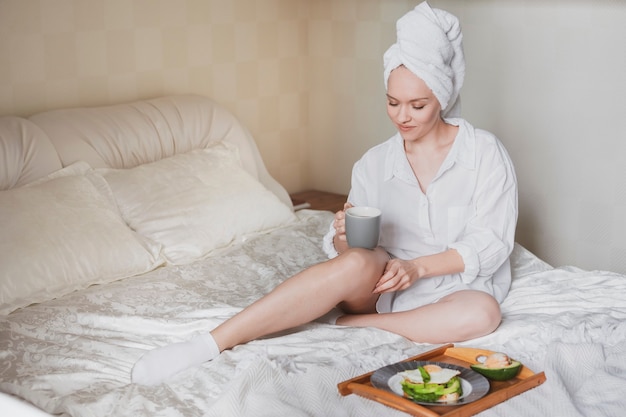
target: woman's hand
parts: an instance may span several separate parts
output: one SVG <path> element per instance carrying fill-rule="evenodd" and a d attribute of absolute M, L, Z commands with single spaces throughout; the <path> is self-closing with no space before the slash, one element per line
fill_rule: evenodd
<path fill-rule="evenodd" d="M 415 262 L 413 261 L 394 258 L 388 261 L 386 265 L 385 270 L 375 287 L 374 293 L 392 292 L 406 289 L 415 281 L 420 278 L 420 272 Z"/>
<path fill-rule="evenodd" d="M 346 235 L 345 220 L 345 211 L 349 208 L 353 207 L 351 203 L 346 202 L 343 209 L 335 213 L 334 221 L 333 225 L 335 229 L 337 238 L 342 241 L 347 241 Z"/>
<path fill-rule="evenodd" d="M 348 249 L 345 224 L 345 210 L 354 206 L 350 203 L 346 202 L 343 209 L 335 213 L 334 221 L 333 226 L 335 230 L 335 235 L 333 241 L 334 246 L 338 253 L 341 253 L 347 249 Z"/>

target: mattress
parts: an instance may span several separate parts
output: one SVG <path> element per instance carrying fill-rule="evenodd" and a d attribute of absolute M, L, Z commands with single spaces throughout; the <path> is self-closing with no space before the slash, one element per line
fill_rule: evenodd
<path fill-rule="evenodd" d="M 51 414 L 67 416 L 186 416 L 405 416 L 401 412 L 355 395 L 340 396 L 337 383 L 432 349 L 432 345 L 414 343 L 398 335 L 372 328 L 351 328 L 315 322 L 241 345 L 222 353 L 217 359 L 179 374 L 158 387 L 147 387 L 130 383 L 130 370 L 138 358 L 149 349 L 190 338 L 194 333 L 212 329 L 298 271 L 326 259 L 320 245 L 333 213 L 301 210 L 296 222 L 264 234 L 255 235 L 210 257 L 190 264 L 164 267 L 144 275 L 88 288 L 44 303 L 32 305 L 0 318 L 0 391 L 21 398 Z M 455 345 L 504 351 L 535 371 L 546 371 L 546 383 L 485 411 L 479 416 L 622 416 L 626 403 L 626 276 L 604 271 L 586 271 L 573 267 L 553 268 L 517 244 L 512 257 L 513 285 L 502 306 L 503 322 L 493 334 Z"/>

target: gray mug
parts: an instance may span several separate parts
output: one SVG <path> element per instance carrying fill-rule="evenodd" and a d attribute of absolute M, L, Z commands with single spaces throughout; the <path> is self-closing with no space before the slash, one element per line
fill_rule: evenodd
<path fill-rule="evenodd" d="M 373 249 L 378 246 L 380 232 L 381 210 L 373 207 L 359 206 L 361 207 L 351 207 L 345 211 L 345 220 L 346 234 L 348 245 L 352 248 L 362 248 Z"/>

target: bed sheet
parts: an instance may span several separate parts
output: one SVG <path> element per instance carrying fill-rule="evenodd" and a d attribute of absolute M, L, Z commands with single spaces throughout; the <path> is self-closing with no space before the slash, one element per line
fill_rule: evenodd
<path fill-rule="evenodd" d="M 316 322 L 228 350 L 213 361 L 183 372 L 157 388 L 130 384 L 130 370 L 137 359 L 149 349 L 188 338 L 196 332 L 210 329 L 237 312 L 302 268 L 326 259 L 320 243 L 333 214 L 303 210 L 296 223 L 268 234 L 257 235 L 217 256 L 188 265 L 162 268 L 143 276 L 89 288 L 59 299 L 26 308 L 0 319 L 0 391 L 20 397 L 52 414 L 72 416 L 186 416 L 401 416 L 405 414 L 353 394 L 342 398 L 336 389 L 339 382 L 434 348 L 430 345 L 413 343 L 395 334 L 376 329 L 333 326 Z M 512 259 L 514 278 L 511 292 L 502 306 L 503 322 L 494 334 L 457 345 L 504 351 L 536 371 L 546 371 L 546 383 L 478 415 L 483 416 L 620 416 L 626 406 L 622 394 L 626 389 L 626 277 L 603 271 L 583 271 L 574 267 L 552 268 L 517 244 Z"/>

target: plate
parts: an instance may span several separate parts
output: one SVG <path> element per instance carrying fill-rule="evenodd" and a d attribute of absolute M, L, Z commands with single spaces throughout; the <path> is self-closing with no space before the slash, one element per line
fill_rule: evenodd
<path fill-rule="evenodd" d="M 455 406 L 470 403 L 479 399 L 486 395 L 490 389 L 490 385 L 487 379 L 478 373 L 468 368 L 442 362 L 420 361 L 410 361 L 389 365 L 379 369 L 372 374 L 370 381 L 373 386 L 377 388 L 392 392 L 402 397 L 422 405 L 439 406 Z M 403 377 L 397 374 L 407 370 L 413 370 L 428 364 L 432 364 L 437 365 L 443 368 L 455 369 L 461 372 L 459 376 L 461 380 L 462 386 L 463 394 L 458 401 L 447 403 L 433 403 L 416 401 L 404 396 L 401 386 Z"/>

